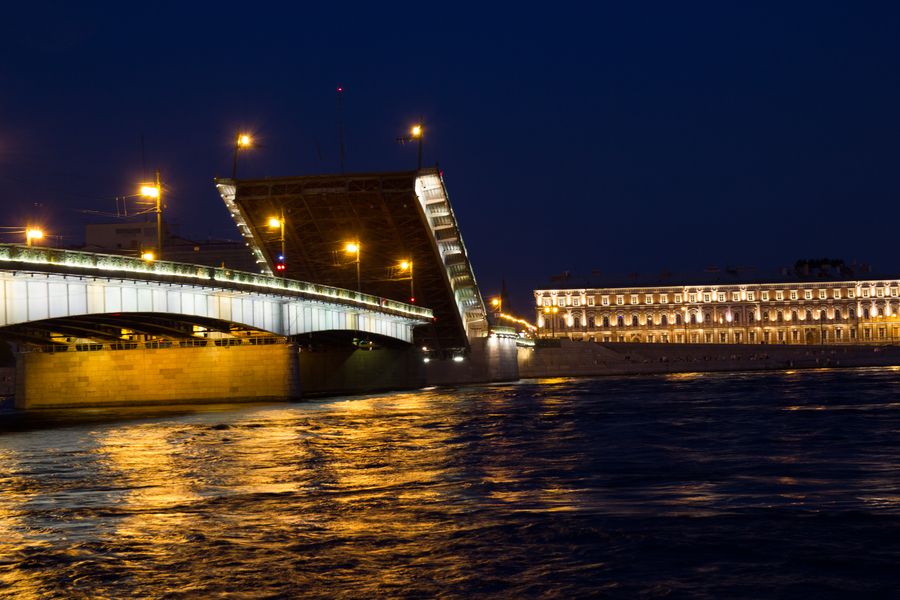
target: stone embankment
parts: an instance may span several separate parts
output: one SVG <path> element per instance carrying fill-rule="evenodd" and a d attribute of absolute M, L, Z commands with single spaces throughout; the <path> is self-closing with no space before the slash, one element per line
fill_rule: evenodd
<path fill-rule="evenodd" d="M 561 340 L 557 347 L 539 345 L 533 349 L 521 349 L 519 353 L 519 374 L 521 378 L 568 376 L 589 376 L 690 372 L 764 370 L 900 365 L 900 346 L 853 346 L 673 344 L 603 343 Z"/>

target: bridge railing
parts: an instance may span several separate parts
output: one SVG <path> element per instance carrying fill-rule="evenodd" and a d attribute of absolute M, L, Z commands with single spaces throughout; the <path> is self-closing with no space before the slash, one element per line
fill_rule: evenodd
<path fill-rule="evenodd" d="M 434 314 L 430 309 L 341 288 L 259 274 L 201 265 L 163 261 L 150 261 L 126 256 L 11 244 L 0 244 L 0 263 L 15 263 L 42 267 L 47 271 L 50 267 L 96 272 L 107 275 L 114 273 L 181 278 L 194 281 L 199 285 L 210 285 L 210 281 L 226 283 L 230 286 L 261 288 L 270 293 L 296 294 L 349 304 L 357 304 L 377 310 L 391 311 L 423 320 L 430 320 Z"/>

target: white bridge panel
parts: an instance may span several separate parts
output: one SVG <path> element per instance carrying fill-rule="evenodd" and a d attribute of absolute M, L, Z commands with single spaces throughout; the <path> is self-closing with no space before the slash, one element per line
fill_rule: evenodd
<path fill-rule="evenodd" d="M 207 284 L 194 286 L 164 282 L 45 273 L 0 270 L 0 327 L 47 319 L 126 312 L 131 313 L 163 313 L 175 317 L 179 314 L 201 316 L 251 327 L 278 335 L 289 336 L 318 331 L 333 330 L 365 331 L 408 341 L 412 340 L 412 328 L 423 320 L 346 305 L 339 301 L 309 300 L 293 296 L 238 290 L 218 289 Z"/>

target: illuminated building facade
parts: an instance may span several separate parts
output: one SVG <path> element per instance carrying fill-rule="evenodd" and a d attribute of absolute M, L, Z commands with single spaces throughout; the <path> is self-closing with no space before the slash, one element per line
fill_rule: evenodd
<path fill-rule="evenodd" d="M 857 281 L 832 281 L 682 286 L 660 286 L 535 290 L 536 320 L 541 336 L 607 342 L 742 344 L 881 344 L 900 343 L 900 279 Z"/>

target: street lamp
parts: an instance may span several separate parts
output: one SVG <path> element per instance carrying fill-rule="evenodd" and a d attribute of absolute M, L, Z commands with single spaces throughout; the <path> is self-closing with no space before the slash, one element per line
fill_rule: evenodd
<path fill-rule="evenodd" d="M 354 254 L 355 258 L 357 281 L 357 291 L 361 293 L 360 266 L 360 244 L 357 240 L 356 242 L 350 242 L 345 245 L 345 252 L 349 254 Z"/>
<path fill-rule="evenodd" d="M 416 123 L 410 130 L 408 135 L 397 138 L 397 142 L 404 143 L 416 141 L 418 146 L 418 169 L 421 170 L 422 166 L 424 129 L 421 123 Z"/>
<path fill-rule="evenodd" d="M 267 224 L 270 229 L 278 229 L 280 232 L 279 239 L 281 246 L 277 264 L 276 262 L 275 268 L 284 277 L 286 269 L 285 258 L 286 254 L 285 241 L 285 220 L 283 210 L 282 211 L 280 217 L 273 216 L 269 218 Z"/>
<path fill-rule="evenodd" d="M 28 246 L 32 246 L 35 240 L 39 240 L 43 238 L 44 234 L 42 230 L 37 228 L 29 227 L 25 230 L 26 244 Z"/>
<path fill-rule="evenodd" d="M 155 201 L 155 212 L 157 216 L 157 256 L 162 257 L 162 213 L 160 170 L 156 170 L 156 183 L 150 183 L 142 184 L 140 188 L 140 195 Z"/>
<path fill-rule="evenodd" d="M 404 260 L 399 263 L 399 271 L 404 272 L 409 271 L 410 291 L 410 302 L 415 303 L 414 281 L 413 276 L 413 261 L 409 260 Z"/>
<path fill-rule="evenodd" d="M 153 262 L 155 259 L 155 254 L 151 251 L 146 251 L 141 254 L 142 261 L 143 260 L 147 262 Z"/>
<path fill-rule="evenodd" d="M 253 139 L 248 133 L 239 133 L 236 137 L 235 142 L 233 164 L 232 179 L 236 181 L 236 176 L 239 150 L 251 148 L 253 144 Z"/>

